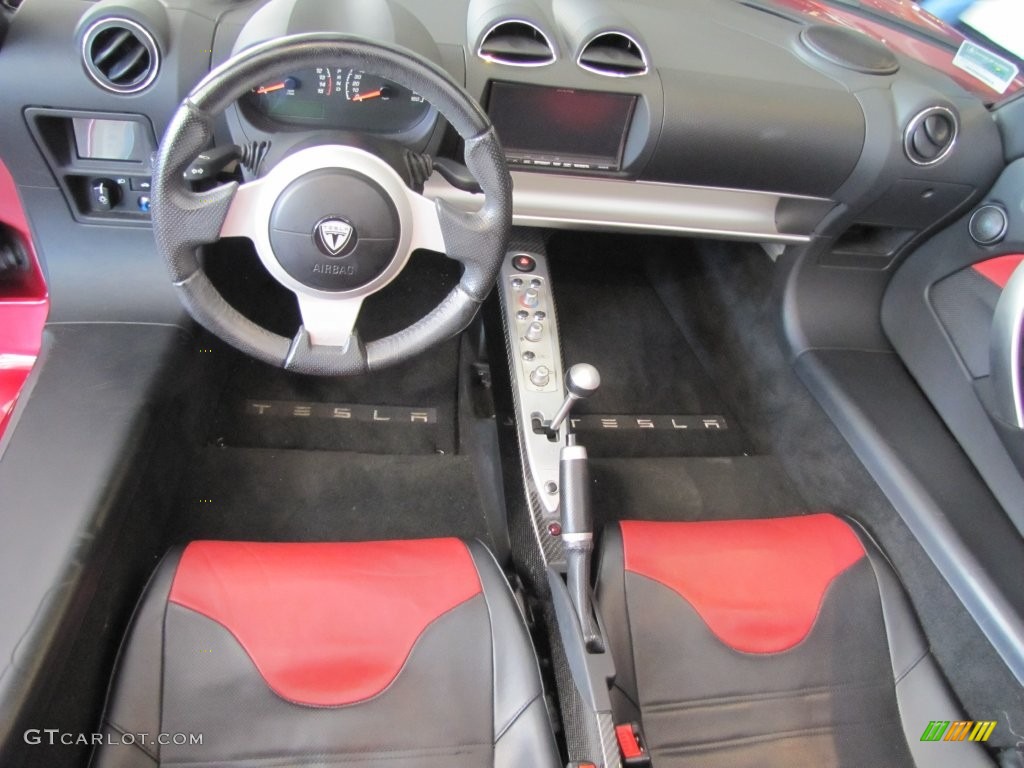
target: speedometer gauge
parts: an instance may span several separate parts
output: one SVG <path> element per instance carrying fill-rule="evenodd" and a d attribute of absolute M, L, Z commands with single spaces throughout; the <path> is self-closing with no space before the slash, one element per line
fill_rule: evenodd
<path fill-rule="evenodd" d="M 430 112 L 430 107 L 420 95 L 395 83 L 365 71 L 324 65 L 296 71 L 288 76 L 256 88 L 247 99 L 249 106 L 262 115 L 276 122 L 287 124 L 370 131 L 380 133 L 396 133 L 408 130 L 418 124 Z"/>

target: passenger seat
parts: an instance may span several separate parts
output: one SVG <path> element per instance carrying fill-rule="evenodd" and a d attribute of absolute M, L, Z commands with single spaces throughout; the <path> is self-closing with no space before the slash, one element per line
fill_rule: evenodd
<path fill-rule="evenodd" d="M 970 741 L 921 741 L 930 722 L 964 720 L 933 659 L 895 573 L 865 532 L 828 513 L 786 518 L 706 522 L 622 522 L 605 530 L 596 595 L 617 671 L 611 700 L 616 724 L 638 723 L 649 761 L 656 768 L 726 768 L 863 767 L 918 766 L 934 768 L 994 765 L 981 745 Z"/>

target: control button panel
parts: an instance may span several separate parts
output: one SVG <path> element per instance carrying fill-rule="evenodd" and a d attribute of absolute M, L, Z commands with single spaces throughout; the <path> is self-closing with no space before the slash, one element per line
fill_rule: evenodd
<path fill-rule="evenodd" d="M 551 420 L 564 400 L 562 365 L 551 282 L 545 256 L 541 253 L 513 251 L 506 255 L 499 282 L 513 381 L 517 428 L 525 455 L 524 468 L 546 532 L 548 523 L 557 523 L 559 496 L 559 451 L 564 442 L 561 436 L 552 440 L 542 431 L 534 431 L 534 421 Z"/>
<path fill-rule="evenodd" d="M 513 309 L 514 345 L 520 361 L 526 365 L 525 382 L 528 387 L 536 391 L 553 392 L 559 391 L 557 377 L 553 372 L 558 369 L 560 361 L 556 359 L 547 322 L 551 299 L 548 292 L 546 279 L 542 277 L 525 278 L 511 275 L 507 279 L 509 303 Z"/>
<path fill-rule="evenodd" d="M 152 182 L 150 176 L 110 175 L 84 176 L 70 175 L 65 177 L 65 182 L 73 194 L 78 214 L 84 217 L 143 221 L 148 220 L 150 210 Z"/>

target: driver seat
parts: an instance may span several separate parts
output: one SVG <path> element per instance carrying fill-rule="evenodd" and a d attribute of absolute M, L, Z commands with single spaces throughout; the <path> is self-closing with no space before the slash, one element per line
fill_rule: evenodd
<path fill-rule="evenodd" d="M 109 693 L 103 725 L 104 741 L 93 756 L 95 768 L 120 768 L 186 764 L 190 766 L 361 766 L 438 768 L 494 766 L 560 767 L 537 664 L 521 613 L 498 565 L 483 544 L 450 539 L 348 543 L 265 543 L 197 541 L 169 553 L 159 565 L 136 609 Z"/>

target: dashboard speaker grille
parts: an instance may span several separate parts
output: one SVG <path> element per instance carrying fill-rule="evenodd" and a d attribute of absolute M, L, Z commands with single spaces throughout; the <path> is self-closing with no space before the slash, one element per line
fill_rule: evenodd
<path fill-rule="evenodd" d="M 92 79 L 103 88 L 119 93 L 135 93 L 148 87 L 157 75 L 159 63 L 159 53 L 152 35 L 138 23 L 125 18 L 106 18 L 95 23 L 88 29 L 83 38 L 83 58 L 86 70 Z"/>
<path fill-rule="evenodd" d="M 647 59 L 640 45 L 629 35 L 619 32 L 607 32 L 595 36 L 582 49 L 578 59 L 579 66 L 589 71 L 608 76 L 623 77 L 642 75 L 648 71 Z"/>
<path fill-rule="evenodd" d="M 944 159 L 954 147 L 958 133 L 958 121 L 955 113 L 947 107 L 936 106 L 924 110 L 916 115 L 907 126 L 904 137 L 904 150 L 909 160 L 915 164 L 925 166 L 937 163 Z"/>
<path fill-rule="evenodd" d="M 483 37 L 478 50 L 478 56 L 487 61 L 514 66 L 542 66 L 553 63 L 556 58 L 553 47 L 549 39 L 540 28 L 530 22 L 519 20 L 506 20 L 493 25 Z"/>

